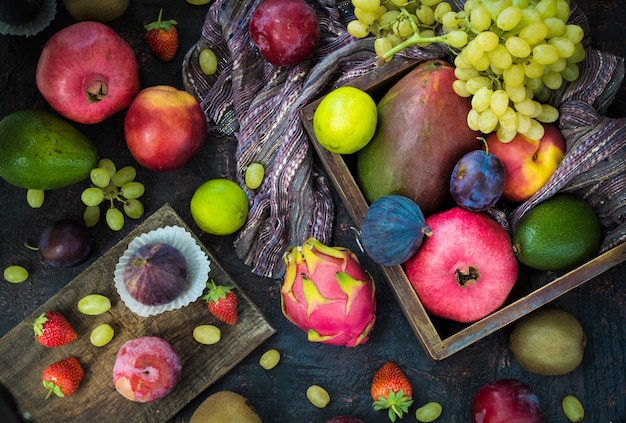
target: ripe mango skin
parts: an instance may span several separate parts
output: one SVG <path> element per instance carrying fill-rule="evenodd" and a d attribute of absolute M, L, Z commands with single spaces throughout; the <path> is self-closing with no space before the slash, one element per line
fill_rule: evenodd
<path fill-rule="evenodd" d="M 357 155 L 357 179 L 366 200 L 370 203 L 383 196 L 394 194 L 409 197 L 419 205 L 425 215 L 429 215 L 441 209 L 450 198 L 449 181 L 456 162 L 465 154 L 480 147 L 479 133 L 468 129 L 467 115 L 471 108 L 470 99 L 458 96 L 451 87 L 455 79 L 453 66 L 443 60 L 436 59 L 423 62 L 392 86 L 378 103 L 378 126 L 373 138 Z"/>
<path fill-rule="evenodd" d="M 98 163 L 98 153 L 94 144 L 82 133 L 64 120 L 48 112 L 32 110 L 25 110 L 15 112 L 3 118 L 0 125 L 0 176 L 9 183 L 20 188 L 46 190 L 64 187 L 81 181 L 87 178 L 90 172 Z"/>

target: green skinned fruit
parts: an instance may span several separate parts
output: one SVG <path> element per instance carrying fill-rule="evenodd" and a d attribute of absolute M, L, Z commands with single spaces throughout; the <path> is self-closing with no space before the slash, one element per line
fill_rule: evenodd
<path fill-rule="evenodd" d="M 25 110 L 12 113 L 0 120 L 0 176 L 8 183 L 21 188 L 46 190 L 59 188 L 79 182 L 89 177 L 90 170 L 96 166 L 98 161 L 98 153 L 96 148 L 88 138 L 66 121 L 52 114 L 43 111 Z"/>
<path fill-rule="evenodd" d="M 601 245 L 602 235 L 602 228 L 599 219 L 590 205 L 580 198 L 571 194 L 557 194 L 532 208 L 519 221 L 514 231 L 512 239 L 517 258 L 525 265 L 536 269 L 548 271 L 570 271 L 595 257 Z"/>

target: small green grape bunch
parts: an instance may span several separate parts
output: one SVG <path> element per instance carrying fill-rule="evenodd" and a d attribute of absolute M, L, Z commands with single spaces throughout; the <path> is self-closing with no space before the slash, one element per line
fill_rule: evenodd
<path fill-rule="evenodd" d="M 349 22 L 347 26 L 348 33 L 357 38 L 372 36 L 376 37 L 374 44 L 375 52 L 379 58 L 379 66 L 388 61 L 398 52 L 410 46 L 426 47 L 434 43 L 443 43 L 455 48 L 461 48 L 466 45 L 468 37 L 467 32 L 459 28 L 451 28 L 447 33 L 437 36 L 436 31 L 445 16 L 449 16 L 452 9 L 448 2 L 440 0 L 352 0 L 356 19 Z"/>
<path fill-rule="evenodd" d="M 105 215 L 105 220 L 110 229 L 117 231 L 124 227 L 125 216 L 136 220 L 144 215 L 144 207 L 139 198 L 145 193 L 145 187 L 141 182 L 135 181 L 136 175 L 136 169 L 130 165 L 117 169 L 113 161 L 107 158 L 103 158 L 99 161 L 97 166 L 90 171 L 90 178 L 92 185 L 84 190 L 81 195 L 81 200 L 86 207 L 83 216 L 83 220 L 88 227 L 93 227 L 99 222 L 101 213 L 100 204 L 106 201 L 108 205 Z M 118 209 L 116 203 L 121 204 L 122 210 Z"/>

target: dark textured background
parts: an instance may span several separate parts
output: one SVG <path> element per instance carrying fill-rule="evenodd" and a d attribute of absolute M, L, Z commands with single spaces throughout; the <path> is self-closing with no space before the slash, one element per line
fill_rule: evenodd
<path fill-rule="evenodd" d="M 481 385 L 496 378 L 516 377 L 530 384 L 539 395 L 549 423 L 565 422 L 560 405 L 563 395 L 572 394 L 581 399 L 586 409 L 586 422 L 603 423 L 626 418 L 626 341 L 624 279 L 625 263 L 556 300 L 551 306 L 571 312 L 580 320 L 589 338 L 582 365 L 572 373 L 556 377 L 536 376 L 522 370 L 508 349 L 508 327 L 441 362 L 430 361 L 411 331 L 387 284 L 378 277 L 378 321 L 369 342 L 354 349 L 307 343 L 304 333 L 288 322 L 280 313 L 279 282 L 254 276 L 235 256 L 231 237 L 213 237 L 199 232 L 190 217 L 188 203 L 195 188 L 209 178 L 231 176 L 235 169 L 234 154 L 235 140 L 212 134 L 206 145 L 189 165 L 173 173 L 157 174 L 138 167 L 138 180 L 146 184 L 146 217 L 167 201 L 179 213 L 267 316 L 278 332 L 208 390 L 201 392 L 172 422 L 186 422 L 197 405 L 211 393 L 226 389 L 237 391 L 249 398 L 266 423 L 312 422 L 321 423 L 335 415 L 352 414 L 368 422 L 388 422 L 386 414 L 372 411 L 369 387 L 374 372 L 384 361 L 394 360 L 404 368 L 413 385 L 416 406 L 434 400 L 443 404 L 444 412 L 439 421 L 451 423 L 467 423 L 472 396 Z M 5 334 L 77 275 L 96 258 L 126 235 L 137 222 L 128 221 L 123 230 L 115 234 L 102 224 L 93 229 L 98 249 L 87 263 L 73 269 L 57 269 L 41 264 L 38 254 L 24 248 L 24 242 L 35 243 L 43 227 L 60 218 L 81 216 L 80 192 L 86 185 L 80 184 L 48 193 L 43 208 L 33 211 L 25 202 L 25 191 L 0 181 L 0 267 L 18 263 L 31 269 L 31 277 L 24 284 L 14 285 L 0 281 L 0 336 Z M 181 64 L 185 53 L 198 39 L 208 6 L 193 6 L 183 1 L 131 0 L 131 6 L 122 17 L 108 24 L 133 46 L 139 63 L 142 87 L 166 83 L 182 89 Z M 50 109 L 35 87 L 35 66 L 44 43 L 56 31 L 73 22 L 59 1 L 57 17 L 49 27 L 35 37 L 0 36 L 0 117 L 21 109 Z M 626 4 L 620 1 L 585 1 L 579 1 L 592 26 L 592 41 L 595 48 L 626 56 L 625 20 Z M 177 19 L 181 42 L 179 53 L 173 62 L 162 64 L 148 51 L 143 40 L 143 24 L 155 19 L 162 6 L 167 17 Z M 94 126 L 76 125 L 98 145 L 102 157 L 111 157 L 119 165 L 135 165 L 123 142 L 123 112 Z M 352 223 L 338 200 L 334 243 L 359 251 L 351 229 Z M 330 406 L 321 410 L 314 408 L 306 399 L 306 389 L 311 383 L 326 387 L 332 398 Z M 277 368 L 267 373 L 258 366 L 259 356 L 268 348 L 277 348 L 282 354 L 282 360 Z M 626 116 L 625 84 L 608 114 L 622 117 Z M 371 262 L 361 255 L 364 266 L 379 276 Z M 415 405 L 404 421 L 414 421 Z"/>

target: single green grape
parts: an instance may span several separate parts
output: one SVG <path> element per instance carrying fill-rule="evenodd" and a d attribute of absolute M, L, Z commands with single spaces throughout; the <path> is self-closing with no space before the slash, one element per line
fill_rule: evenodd
<path fill-rule="evenodd" d="M 100 188 L 104 188 L 110 184 L 111 177 L 107 170 L 103 168 L 96 167 L 90 171 L 90 179 L 94 185 Z"/>
<path fill-rule="evenodd" d="M 104 199 L 104 193 L 102 189 L 97 187 L 91 187 L 84 190 L 81 194 L 81 199 L 84 204 L 88 206 L 96 206 L 100 204 Z"/>
<path fill-rule="evenodd" d="M 245 175 L 245 182 L 247 187 L 251 189 L 257 189 L 261 184 L 265 175 L 265 171 L 263 165 L 255 162 L 256 163 L 252 163 L 247 167 Z"/>
<path fill-rule="evenodd" d="M 435 23 L 434 10 L 429 6 L 423 4 L 423 1 L 422 3 L 415 13 L 420 22 L 426 25 L 434 25 Z"/>
<path fill-rule="evenodd" d="M 330 396 L 328 392 L 322 387 L 317 385 L 310 385 L 306 392 L 307 397 L 314 406 L 318 408 L 323 408 L 327 406 L 330 402 Z"/>
<path fill-rule="evenodd" d="M 496 19 L 496 23 L 497 27 L 504 31 L 510 31 L 516 27 L 520 22 L 522 18 L 522 12 L 520 8 L 516 6 L 509 6 L 500 12 Z"/>
<path fill-rule="evenodd" d="M 426 423 L 435 421 L 442 413 L 442 406 L 437 402 L 433 401 L 423 405 L 416 410 L 416 418 L 418 421 Z"/>
<path fill-rule="evenodd" d="M 144 206 L 139 200 L 135 199 L 129 199 L 124 202 L 123 207 L 124 212 L 128 217 L 133 219 L 137 219 L 143 216 L 144 212 Z"/>
<path fill-rule="evenodd" d="M 100 168 L 105 169 L 109 175 L 109 177 L 113 177 L 117 169 L 114 163 L 111 159 L 105 158 L 103 158 L 99 160 L 97 167 Z"/>
<path fill-rule="evenodd" d="M 140 197 L 144 194 L 145 190 L 145 186 L 140 182 L 132 181 L 134 182 L 129 182 L 125 184 L 121 187 L 121 194 L 127 199 L 135 199 Z"/>
<path fill-rule="evenodd" d="M 367 37 L 370 33 L 369 26 L 362 22 L 356 19 L 354 19 L 348 23 L 347 28 L 348 33 L 356 38 L 363 38 Z"/>
<path fill-rule="evenodd" d="M 12 265 L 5 268 L 3 276 L 6 281 L 12 283 L 20 283 L 24 282 L 28 278 L 29 274 L 27 270 L 23 267 L 18 265 Z"/>
<path fill-rule="evenodd" d="M 115 172 L 110 181 L 117 187 L 121 187 L 127 183 L 135 180 L 136 174 L 136 169 L 131 166 L 125 166 Z"/>
<path fill-rule="evenodd" d="M 90 341 L 94 346 L 99 347 L 103 346 L 107 344 L 111 341 L 114 336 L 114 330 L 108 323 L 104 323 L 95 327 L 92 331 L 90 335 Z"/>
<path fill-rule="evenodd" d="M 104 313 L 111 309 L 111 302 L 109 298 L 103 295 L 99 294 L 90 294 L 83 297 L 78 301 L 77 306 L 78 310 L 82 313 L 88 315 L 99 315 Z"/>
<path fill-rule="evenodd" d="M 44 190 L 38 189 L 27 189 L 27 202 L 31 208 L 39 208 L 42 206 L 45 196 Z"/>
<path fill-rule="evenodd" d="M 87 227 L 91 227 L 95 226 L 98 222 L 100 218 L 100 206 L 87 206 L 84 211 L 83 216 L 83 221 Z"/>
<path fill-rule="evenodd" d="M 212 75 L 216 73 L 218 65 L 218 61 L 217 57 L 215 53 L 212 49 L 208 48 L 204 48 L 199 55 L 199 64 L 202 71 L 205 75 Z"/>
<path fill-rule="evenodd" d="M 491 51 L 495 49 L 499 44 L 499 38 L 497 34 L 491 31 L 483 31 L 474 37 L 474 42 L 478 48 L 484 52 Z"/>
<path fill-rule="evenodd" d="M 279 352 L 275 349 L 271 349 L 264 352 L 260 358 L 259 363 L 262 368 L 266 370 L 270 370 L 274 368 L 279 362 L 281 357 Z"/>
<path fill-rule="evenodd" d="M 562 401 L 562 405 L 563 411 L 567 418 L 572 422 L 580 422 L 584 417 L 584 408 L 582 404 L 575 396 L 571 395 L 566 395 Z"/>
<path fill-rule="evenodd" d="M 208 345 L 212 345 L 218 343 L 221 339 L 221 330 L 217 326 L 211 325 L 199 325 L 194 328 L 193 333 L 193 338 L 198 342 L 202 344 Z"/>
<path fill-rule="evenodd" d="M 124 225 L 124 216 L 122 212 L 118 209 L 114 207 L 107 208 L 107 211 L 105 217 L 107 224 L 109 228 L 115 231 L 119 231 Z"/>

